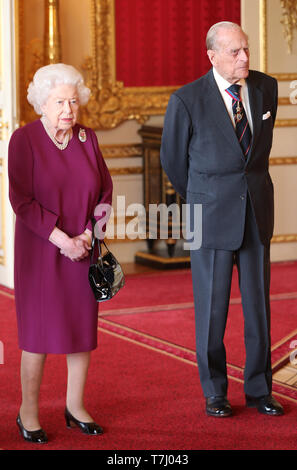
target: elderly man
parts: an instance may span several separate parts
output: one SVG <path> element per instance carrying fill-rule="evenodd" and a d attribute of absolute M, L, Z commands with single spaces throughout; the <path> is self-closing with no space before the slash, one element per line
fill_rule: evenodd
<path fill-rule="evenodd" d="M 270 273 L 270 242 L 273 232 L 274 215 L 273 196 L 273 186 L 268 169 L 269 157 L 277 108 L 277 80 L 262 73 L 249 70 L 249 51 L 248 38 L 239 25 L 228 22 L 221 22 L 211 26 L 206 41 L 208 57 L 213 67 L 206 75 L 176 91 L 170 98 L 165 119 L 161 150 L 161 161 L 164 169 L 177 192 L 187 201 L 192 211 L 196 204 L 202 204 L 202 225 L 193 229 L 202 231 L 202 248 L 191 250 L 191 263 L 195 305 L 197 352 L 200 379 L 206 401 L 206 411 L 209 416 L 226 417 L 232 415 L 232 409 L 227 397 L 226 353 L 223 341 L 228 311 L 233 264 L 237 263 L 245 324 L 246 362 L 244 376 L 244 387 L 247 407 L 254 407 L 261 413 L 275 416 L 283 414 L 283 408 L 271 394 L 272 382 L 270 343 L 270 312 L 269 295 Z"/>

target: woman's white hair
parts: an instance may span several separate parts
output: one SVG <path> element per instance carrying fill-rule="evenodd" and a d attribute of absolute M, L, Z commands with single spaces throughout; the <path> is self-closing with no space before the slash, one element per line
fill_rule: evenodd
<path fill-rule="evenodd" d="M 242 30 L 241 26 L 235 23 L 227 21 L 222 21 L 211 26 L 207 34 L 206 39 L 206 46 L 207 50 L 214 50 L 219 48 L 218 40 L 217 38 L 217 34 L 220 30 L 224 29 L 231 30 L 238 30 L 242 31 Z"/>
<path fill-rule="evenodd" d="M 33 78 L 33 81 L 29 84 L 27 98 L 29 103 L 33 106 L 36 113 L 38 114 L 42 114 L 41 108 L 46 102 L 52 90 L 57 86 L 63 84 L 69 84 L 76 87 L 80 104 L 84 105 L 88 102 L 90 94 L 90 89 L 85 86 L 83 77 L 80 72 L 70 65 L 59 63 L 57 64 L 52 64 L 44 66 L 37 70 Z"/>

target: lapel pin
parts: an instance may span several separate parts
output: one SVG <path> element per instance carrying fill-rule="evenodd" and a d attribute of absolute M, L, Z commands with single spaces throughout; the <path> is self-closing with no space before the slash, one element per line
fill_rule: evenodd
<path fill-rule="evenodd" d="M 81 128 L 80 127 L 79 134 L 79 140 L 82 142 L 86 142 L 87 138 L 86 136 L 86 132 L 85 129 Z"/>

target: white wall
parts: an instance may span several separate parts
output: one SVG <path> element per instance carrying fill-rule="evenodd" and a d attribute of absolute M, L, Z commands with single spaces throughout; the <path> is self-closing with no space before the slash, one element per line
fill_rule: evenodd
<path fill-rule="evenodd" d="M 291 104 L 290 101 L 279 105 L 277 117 L 278 122 L 274 132 L 274 140 L 271 155 L 270 172 L 275 186 L 275 224 L 274 237 L 271 250 L 273 261 L 297 259 L 297 130 L 296 126 L 297 116 L 297 105 Z M 292 46 L 292 52 L 288 54 L 288 47 L 281 22 L 283 12 L 280 0 L 242 0 L 242 24 L 250 39 L 251 57 L 251 68 L 261 70 L 278 78 L 279 92 L 279 97 L 288 99 L 292 90 L 289 85 L 297 78 L 297 30 L 295 25 L 294 39 Z M 283 164 L 276 164 L 276 158 L 282 158 Z M 284 74 L 292 74 L 288 77 L 284 77 Z M 281 243 L 277 241 L 281 239 L 285 241 Z"/>

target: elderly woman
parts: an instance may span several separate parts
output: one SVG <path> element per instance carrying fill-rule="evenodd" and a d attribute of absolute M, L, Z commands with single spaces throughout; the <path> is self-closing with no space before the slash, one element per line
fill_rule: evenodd
<path fill-rule="evenodd" d="M 22 351 L 21 368 L 22 401 L 17 421 L 21 435 L 28 441 L 42 443 L 47 442 L 46 432 L 41 428 L 39 420 L 39 391 L 47 353 L 67 354 L 68 377 L 65 416 L 67 427 L 76 426 L 85 434 L 102 434 L 103 430 L 93 419 L 84 407 L 84 391 L 91 351 L 97 347 L 97 304 L 88 283 L 89 252 L 91 241 L 92 220 L 96 206 L 101 203 L 111 204 L 112 194 L 112 181 L 99 149 L 95 132 L 77 123 L 79 107 L 88 101 L 90 91 L 84 84 L 81 74 L 71 66 L 62 64 L 53 64 L 38 69 L 28 89 L 28 100 L 41 118 L 16 130 L 12 136 L 9 147 L 9 168 L 10 200 L 16 216 L 15 239 L 15 296 L 18 326 L 19 344 Z"/>

